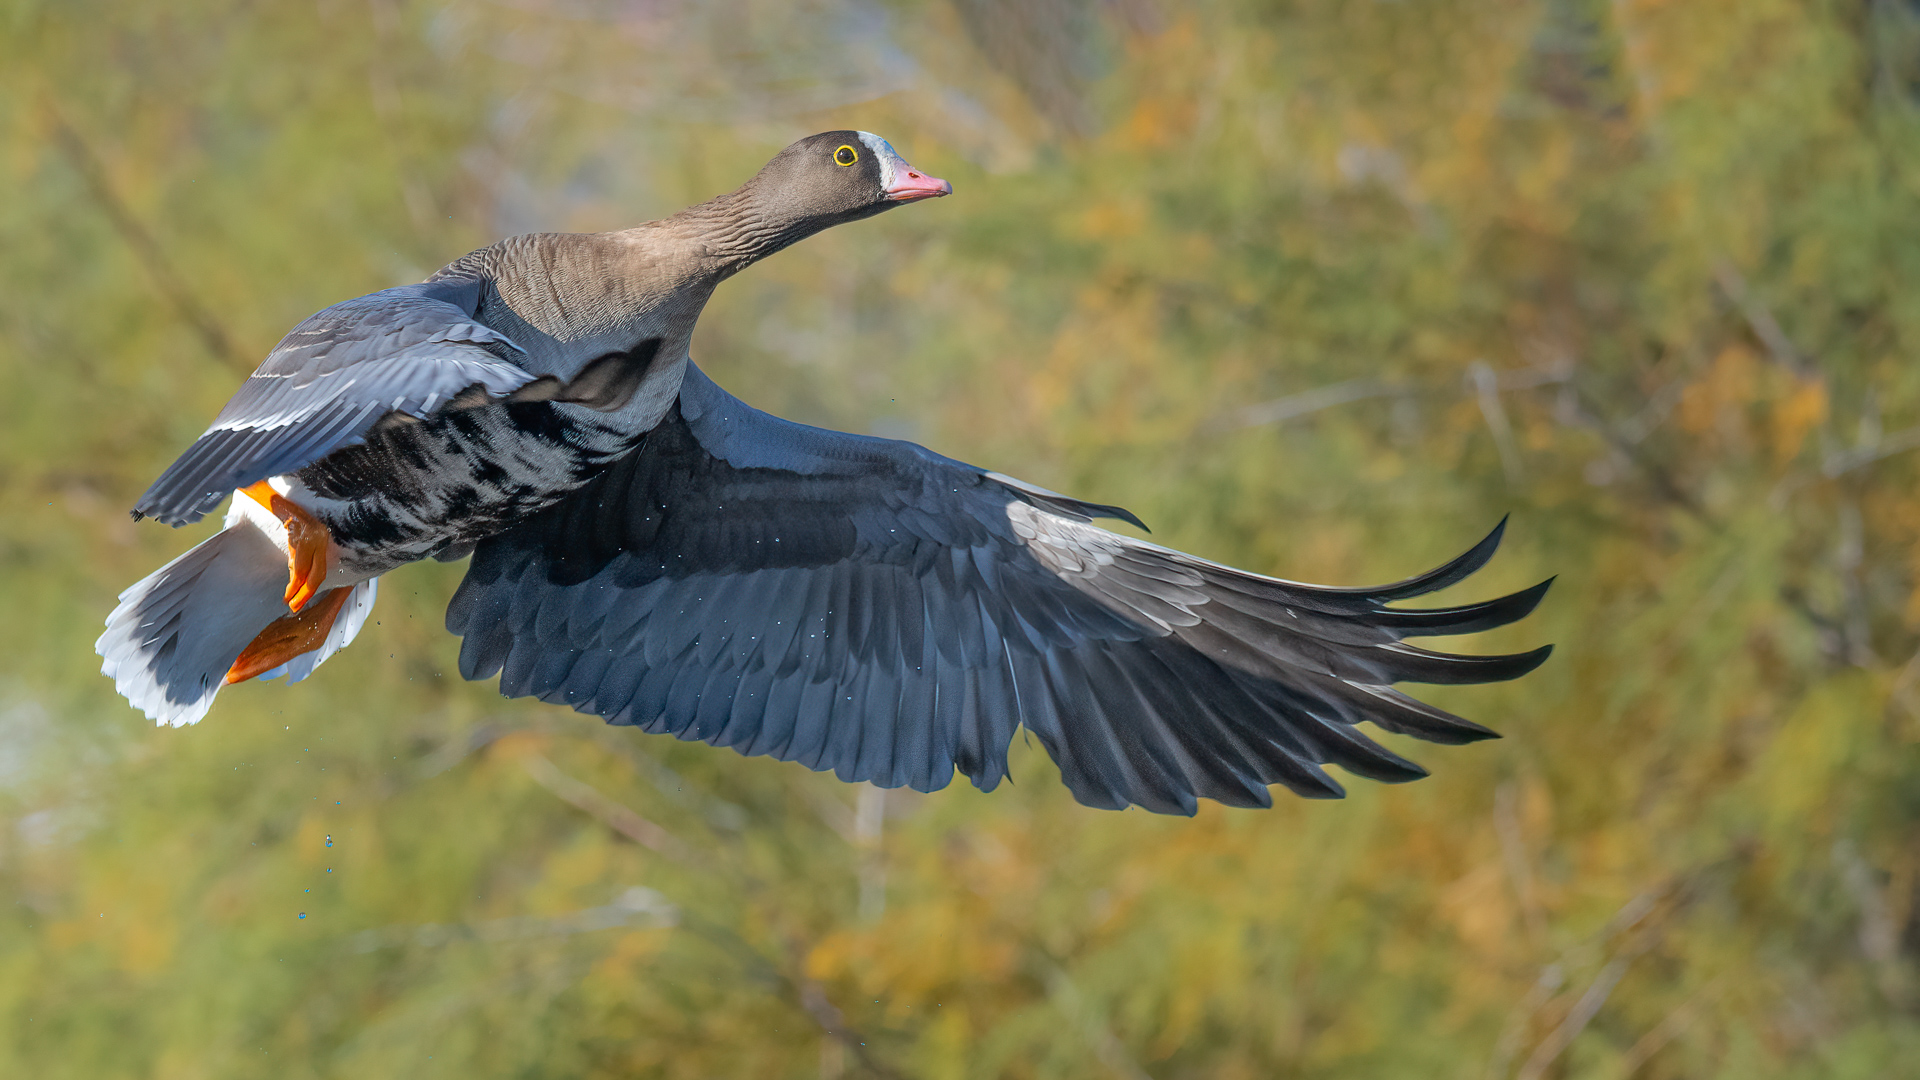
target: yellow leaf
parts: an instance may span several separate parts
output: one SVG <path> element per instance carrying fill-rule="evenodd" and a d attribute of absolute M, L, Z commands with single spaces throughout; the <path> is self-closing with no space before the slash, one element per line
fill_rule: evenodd
<path fill-rule="evenodd" d="M 1791 392 L 1772 411 L 1773 438 L 1772 449 L 1774 461 L 1780 464 L 1798 455 L 1808 432 L 1826 418 L 1829 402 L 1825 383 L 1817 378 L 1798 381 Z"/>

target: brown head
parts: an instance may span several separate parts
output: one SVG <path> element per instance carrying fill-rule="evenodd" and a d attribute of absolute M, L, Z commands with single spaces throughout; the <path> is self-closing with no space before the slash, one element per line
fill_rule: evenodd
<path fill-rule="evenodd" d="M 713 253 L 751 262 L 834 225 L 869 217 L 901 204 L 951 194 L 951 184 L 921 172 L 903 160 L 885 140 L 868 132 L 841 129 L 804 138 L 783 150 L 738 190 L 686 213 L 701 217 L 719 213 L 733 220 L 722 243 L 712 246 Z"/>

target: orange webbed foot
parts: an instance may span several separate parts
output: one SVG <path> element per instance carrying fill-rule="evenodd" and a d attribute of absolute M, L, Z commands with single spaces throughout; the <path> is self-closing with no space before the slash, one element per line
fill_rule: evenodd
<path fill-rule="evenodd" d="M 318 604 L 303 605 L 304 609 L 277 619 L 261 632 L 237 657 L 224 678 L 227 685 L 251 679 L 321 646 L 353 590 L 348 586 L 329 590 L 320 596 Z"/>
<path fill-rule="evenodd" d="M 329 572 L 329 555 L 332 539 L 327 527 L 311 514 L 273 490 L 269 483 L 263 480 L 241 490 L 243 494 L 255 500 L 282 522 L 286 529 L 289 564 L 289 580 L 285 593 L 285 600 L 291 612 L 300 612 L 313 597 Z"/>

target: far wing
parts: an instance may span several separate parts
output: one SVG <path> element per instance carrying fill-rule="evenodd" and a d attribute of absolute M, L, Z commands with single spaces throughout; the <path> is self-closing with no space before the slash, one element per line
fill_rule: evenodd
<path fill-rule="evenodd" d="M 1449 565 L 1391 587 L 1334 590 L 1252 575 L 1093 527 L 1089 518 L 1126 512 L 1068 499 L 899 442 L 840 434 L 784 421 L 744 406 L 689 364 L 679 406 L 635 451 L 561 505 L 480 546 L 448 613 L 468 679 L 500 674 L 503 694 L 532 695 L 624 723 L 835 771 L 844 780 L 931 790 L 947 785 L 956 767 L 985 790 L 1005 775 L 1007 745 L 1020 724 L 1040 738 L 1082 803 L 1191 814 L 1201 796 L 1236 805 L 1270 805 L 1273 783 L 1312 797 L 1343 794 L 1322 764 L 1390 782 L 1426 774 L 1354 730 L 1359 721 L 1437 742 L 1468 742 L 1494 733 L 1392 690 L 1395 681 L 1470 683 L 1516 678 L 1544 661 L 1549 648 L 1508 656 L 1453 656 L 1411 648 L 1403 637 L 1477 632 L 1523 618 L 1543 596 L 1546 584 L 1488 603 L 1422 612 L 1385 606 L 1459 582 L 1491 557 L 1501 530 Z"/>
<path fill-rule="evenodd" d="M 511 393 L 534 378 L 515 362 L 523 353 L 513 341 L 471 319 L 473 285 L 469 282 L 437 282 L 386 290 L 331 306 L 300 323 L 267 357 L 194 444 L 168 468 L 134 506 L 134 518 L 153 517 L 175 526 L 196 522 L 237 488 L 303 468 L 338 448 L 357 442 L 385 415 L 397 411 L 422 417 L 474 386 L 495 397 Z"/>

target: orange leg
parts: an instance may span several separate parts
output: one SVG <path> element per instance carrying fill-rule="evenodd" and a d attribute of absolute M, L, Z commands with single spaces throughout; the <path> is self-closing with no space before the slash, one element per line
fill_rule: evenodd
<path fill-rule="evenodd" d="M 272 489 L 268 482 L 264 480 L 242 489 L 242 493 L 258 502 L 283 523 L 288 533 L 289 579 L 284 598 L 292 612 L 300 612 L 312 598 L 329 571 L 329 549 L 333 540 L 325 525 L 306 511 Z"/>
<path fill-rule="evenodd" d="M 228 685 L 251 679 L 320 646 L 336 620 L 351 592 L 350 586 L 329 590 L 320 596 L 317 603 L 306 605 L 304 610 L 279 618 L 262 631 L 238 656 L 224 679 Z"/>

